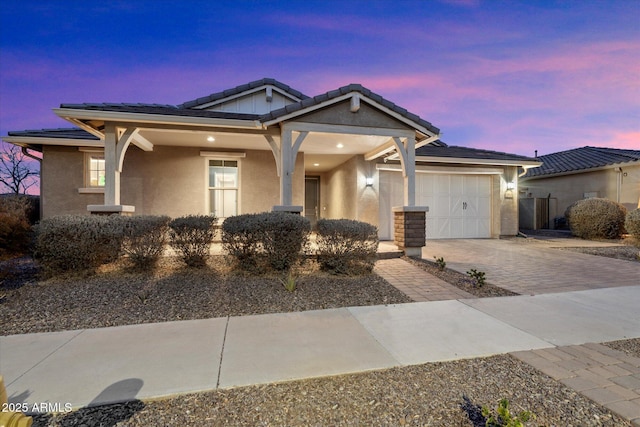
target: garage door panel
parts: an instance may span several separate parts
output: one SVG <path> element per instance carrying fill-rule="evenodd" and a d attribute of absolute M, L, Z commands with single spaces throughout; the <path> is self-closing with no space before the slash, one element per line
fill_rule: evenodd
<path fill-rule="evenodd" d="M 416 205 L 429 206 L 429 211 L 426 215 L 427 222 L 426 231 L 427 239 L 452 238 L 476 238 L 491 237 L 491 220 L 492 202 L 491 177 L 487 175 L 469 175 L 416 173 Z M 389 238 L 393 238 L 393 215 L 386 214 L 383 222 L 383 216 L 382 212 L 400 204 L 402 200 L 403 184 L 401 173 L 393 172 L 381 172 L 381 210 L 381 238 L 387 234 Z M 393 194 L 386 197 L 383 203 L 383 194 L 386 189 L 390 189 Z M 388 183 L 384 189 L 382 185 L 383 181 Z M 387 224 L 384 233 L 382 224 Z M 398 203 L 392 204 L 397 197 Z"/>

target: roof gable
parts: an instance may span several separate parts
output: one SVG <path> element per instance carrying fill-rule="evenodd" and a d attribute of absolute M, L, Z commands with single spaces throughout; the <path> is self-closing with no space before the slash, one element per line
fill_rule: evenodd
<path fill-rule="evenodd" d="M 530 169 L 527 173 L 524 178 L 529 178 L 552 175 L 561 175 L 567 173 L 574 173 L 577 171 L 585 171 L 612 165 L 633 162 L 640 162 L 640 150 L 633 150 L 586 146 L 570 150 L 539 156 L 537 159 L 543 162 L 542 166 Z"/>
<path fill-rule="evenodd" d="M 274 79 L 268 78 L 264 78 L 245 84 L 241 85 L 178 105 L 178 108 L 187 109 L 219 111 L 238 113 L 249 113 L 264 114 L 270 111 L 278 109 L 290 104 L 295 103 L 308 98 L 306 95 Z"/>
<path fill-rule="evenodd" d="M 260 121 L 269 125 L 275 124 L 296 117 L 307 114 L 312 111 L 340 102 L 346 99 L 351 95 L 358 94 L 362 100 L 389 113 L 396 116 L 396 118 L 414 127 L 421 128 L 428 133 L 439 134 L 440 130 L 427 121 L 399 106 L 366 88 L 359 84 L 351 84 L 314 97 L 305 99 L 297 103 L 288 105 L 283 108 L 269 112 L 260 117 Z"/>

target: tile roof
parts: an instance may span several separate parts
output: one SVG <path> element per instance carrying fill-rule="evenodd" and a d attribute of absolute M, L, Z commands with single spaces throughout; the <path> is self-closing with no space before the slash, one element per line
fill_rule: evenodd
<path fill-rule="evenodd" d="M 272 78 L 262 78 L 264 79 L 254 81 L 246 84 L 240 85 L 234 88 L 219 92 L 190 101 L 188 101 L 178 106 L 178 108 L 193 108 L 201 105 L 210 103 L 231 96 L 244 92 L 248 90 L 267 85 L 274 86 L 291 95 L 299 99 L 306 99 L 310 97 Z"/>
<path fill-rule="evenodd" d="M 440 130 L 427 121 L 399 106 L 366 88 L 359 84 L 350 84 L 314 97 L 305 99 L 297 103 L 290 104 L 280 109 L 274 110 L 261 116 L 260 121 L 265 122 L 275 120 L 281 117 L 322 103 L 352 92 L 358 92 L 370 99 L 414 122 L 434 133 L 438 134 Z"/>
<path fill-rule="evenodd" d="M 171 105 L 153 104 L 125 103 L 85 103 L 81 104 L 61 104 L 60 108 L 116 112 L 149 114 L 196 117 L 248 120 L 257 120 L 260 116 L 256 114 L 236 113 L 203 110 L 183 108 Z"/>
<path fill-rule="evenodd" d="M 8 132 L 8 136 L 25 137 L 56 138 L 73 139 L 82 139 L 99 140 L 98 137 L 80 128 L 57 128 L 53 129 L 49 129 L 29 130 Z"/>
<path fill-rule="evenodd" d="M 522 161 L 527 162 L 536 162 L 538 159 L 519 155 L 502 152 L 479 149 L 456 146 L 450 146 L 439 140 L 433 143 L 422 146 L 416 150 L 416 157 L 420 156 L 427 157 L 460 158 L 479 160 L 486 160 L 518 162 Z"/>
<path fill-rule="evenodd" d="M 539 167 L 529 169 L 524 178 L 530 178 L 543 176 L 560 174 L 602 167 L 609 165 L 640 161 L 640 150 L 633 150 L 586 146 L 565 151 L 539 156 L 538 160 L 542 161 L 543 165 Z"/>

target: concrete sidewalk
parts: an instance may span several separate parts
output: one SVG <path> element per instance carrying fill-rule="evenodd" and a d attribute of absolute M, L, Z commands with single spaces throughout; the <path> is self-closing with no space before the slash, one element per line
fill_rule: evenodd
<path fill-rule="evenodd" d="M 541 295 L 410 303 L 398 305 L 358 307 L 291 313 L 235 317 L 0 337 L 0 372 L 5 376 L 10 402 L 71 404 L 74 408 L 131 399 L 149 399 L 181 393 L 349 373 L 430 362 L 526 351 L 640 337 L 640 319 L 637 309 L 640 298 L 640 285 L 584 291 Z"/>

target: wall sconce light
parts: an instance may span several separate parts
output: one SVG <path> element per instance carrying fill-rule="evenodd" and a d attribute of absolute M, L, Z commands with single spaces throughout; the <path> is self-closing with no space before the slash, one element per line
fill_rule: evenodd
<path fill-rule="evenodd" d="M 367 177 L 366 180 L 366 186 L 368 187 L 372 187 L 374 182 L 374 181 L 373 177 Z"/>
<path fill-rule="evenodd" d="M 515 188 L 515 183 L 513 182 L 507 182 L 507 189 L 505 193 L 505 199 L 513 199 L 513 191 Z"/>

